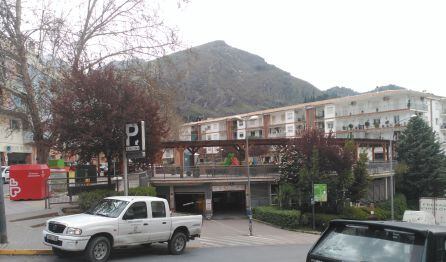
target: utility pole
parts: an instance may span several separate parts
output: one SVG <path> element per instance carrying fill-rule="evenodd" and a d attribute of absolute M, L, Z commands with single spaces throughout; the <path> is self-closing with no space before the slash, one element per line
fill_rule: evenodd
<path fill-rule="evenodd" d="M 390 170 L 391 174 L 390 175 L 390 184 L 391 192 L 390 197 L 391 201 L 391 220 L 394 221 L 394 180 L 393 161 L 393 149 L 392 145 L 393 141 L 393 136 L 394 132 L 392 127 L 392 136 L 390 140 L 389 150 Z"/>
<path fill-rule="evenodd" d="M 3 183 L 3 179 L 0 179 L 1 180 L 0 183 L 0 244 L 7 243 L 7 231 L 6 222 L 5 207 L 4 200 Z"/>
<path fill-rule="evenodd" d="M 249 235 L 252 236 L 253 236 L 252 220 L 252 208 L 251 203 L 252 205 L 251 198 L 251 185 L 250 176 L 249 157 L 249 149 L 247 131 L 245 131 L 245 159 L 247 171 L 247 176 L 248 180 L 247 187 L 247 191 L 249 195 L 248 200 L 248 210 L 247 210 L 249 222 Z M 245 129 L 246 127 L 247 122 L 245 119 Z"/>
<path fill-rule="evenodd" d="M 124 147 L 122 159 L 123 159 L 123 167 L 124 185 L 124 195 L 127 196 L 128 196 L 128 163 L 126 153 L 126 151 Z"/>

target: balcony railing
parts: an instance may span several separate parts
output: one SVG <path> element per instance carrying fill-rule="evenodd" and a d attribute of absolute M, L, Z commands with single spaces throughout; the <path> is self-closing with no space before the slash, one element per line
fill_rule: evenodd
<path fill-rule="evenodd" d="M 183 170 L 179 166 L 172 165 L 156 166 L 154 176 L 153 174 L 153 179 L 183 179 L 206 178 L 247 178 L 247 170 L 245 165 L 235 166 L 211 165 L 205 164 L 207 165 L 185 166 Z M 278 165 L 267 164 L 265 165 L 250 165 L 250 177 L 278 177 L 280 174 Z M 381 174 L 384 175 L 390 173 L 392 170 L 388 161 L 374 161 L 368 163 L 368 174 L 372 176 Z M 393 161 L 393 169 L 397 165 L 397 161 Z M 183 175 L 180 174 L 183 171 Z"/>
<path fill-rule="evenodd" d="M 168 179 L 191 178 L 221 178 L 230 177 L 234 178 L 241 177 L 247 177 L 247 171 L 246 166 L 242 165 L 238 166 L 208 165 L 185 166 L 183 170 L 184 174 L 181 177 L 181 168 L 178 166 L 171 165 L 173 166 L 157 166 L 155 169 L 154 179 Z M 250 165 L 250 177 L 279 176 L 279 167 L 276 165 Z"/>
<path fill-rule="evenodd" d="M 374 161 L 368 163 L 368 171 L 369 175 L 374 175 L 388 173 L 392 172 L 398 163 L 397 161 L 393 161 L 393 168 L 392 170 L 390 161 Z"/>

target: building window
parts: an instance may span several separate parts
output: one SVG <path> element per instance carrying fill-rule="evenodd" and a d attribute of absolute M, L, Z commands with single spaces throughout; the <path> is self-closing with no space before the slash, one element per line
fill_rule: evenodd
<path fill-rule="evenodd" d="M 379 128 L 380 124 L 380 119 L 374 119 L 373 122 L 375 128 Z"/>
<path fill-rule="evenodd" d="M 238 121 L 238 125 L 239 127 L 243 127 L 244 126 L 244 122 L 242 121 Z"/>
<path fill-rule="evenodd" d="M 239 133 L 239 138 L 244 138 L 244 133 Z"/>
<path fill-rule="evenodd" d="M 251 131 L 250 133 L 250 137 L 255 137 L 256 136 L 256 132 L 255 131 Z"/>
<path fill-rule="evenodd" d="M 293 120 L 293 112 L 287 112 L 286 115 L 287 120 Z"/>
<path fill-rule="evenodd" d="M 20 121 L 16 119 L 10 119 L 10 129 L 13 130 L 19 130 L 20 128 Z"/>
<path fill-rule="evenodd" d="M 334 125 L 333 126 L 333 122 L 327 122 L 327 128 L 330 130 L 332 130 Z"/>
<path fill-rule="evenodd" d="M 394 118 L 394 124 L 398 124 L 400 120 L 399 115 L 395 115 Z"/>

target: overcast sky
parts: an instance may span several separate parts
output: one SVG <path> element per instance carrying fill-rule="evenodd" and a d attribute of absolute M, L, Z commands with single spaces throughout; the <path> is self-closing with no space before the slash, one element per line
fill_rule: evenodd
<path fill-rule="evenodd" d="M 181 8 L 163 7 L 167 19 L 178 26 L 183 44 L 190 47 L 216 40 L 223 40 L 230 45 L 261 56 L 269 63 L 289 72 L 296 77 L 306 80 L 322 90 L 335 86 L 344 86 L 359 91 L 368 91 L 378 86 L 394 84 L 418 91 L 426 90 L 435 94 L 446 96 L 446 1 L 374 0 L 329 0 L 325 1 L 313 0 L 304 1 L 292 0 L 192 0 Z"/>

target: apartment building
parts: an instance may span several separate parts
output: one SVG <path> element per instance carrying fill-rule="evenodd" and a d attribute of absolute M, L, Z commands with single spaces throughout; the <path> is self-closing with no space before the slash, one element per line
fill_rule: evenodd
<path fill-rule="evenodd" d="M 408 90 L 388 90 L 390 91 L 374 92 L 359 95 L 300 104 L 237 115 L 205 120 L 197 122 L 186 123 L 181 127 L 179 139 L 185 141 L 204 140 L 245 139 L 245 136 L 260 138 L 295 137 L 299 137 L 305 129 L 316 128 L 327 133 L 331 132 L 338 138 L 383 139 L 388 140 L 392 139 L 397 140 L 400 132 L 404 129 L 411 117 L 416 114 L 422 117 L 432 128 L 436 133 L 443 146 L 446 138 L 446 98 L 427 93 Z M 369 148 L 364 148 L 369 154 L 369 159 L 373 160 L 383 158 L 383 148 L 377 148 L 373 150 Z M 217 149 L 207 149 L 207 153 L 217 153 Z"/>
<path fill-rule="evenodd" d="M 11 54 L 13 54 L 13 48 L 7 42 L 0 39 L 0 165 L 35 163 L 36 155 L 36 150 L 33 141 L 33 133 L 29 130 L 25 105 L 23 101 L 25 94 L 24 88 L 21 80 L 21 76 L 17 71 L 16 62 Z M 36 83 L 42 80 L 42 70 L 38 67 L 40 66 L 38 58 L 34 55 L 30 54 L 29 59 L 29 68 L 31 75 Z"/>

